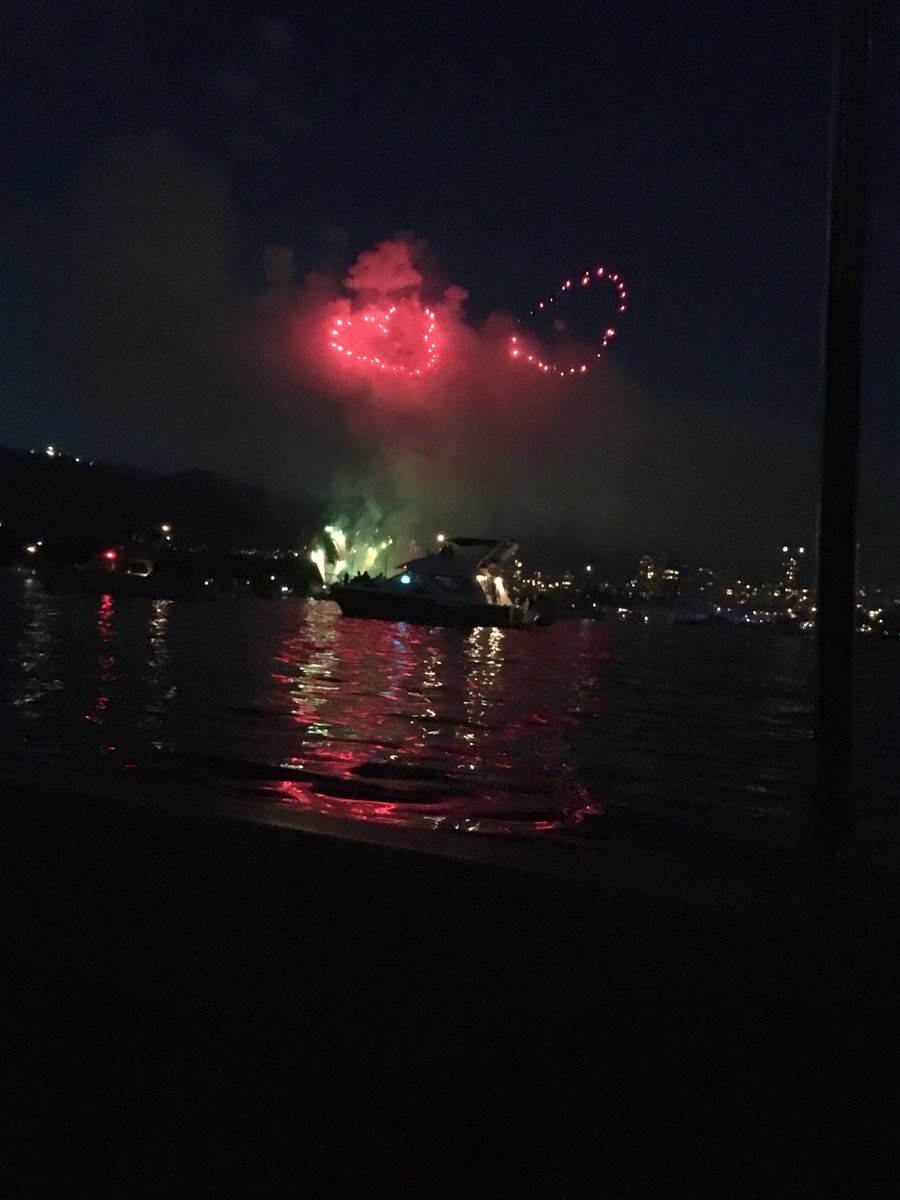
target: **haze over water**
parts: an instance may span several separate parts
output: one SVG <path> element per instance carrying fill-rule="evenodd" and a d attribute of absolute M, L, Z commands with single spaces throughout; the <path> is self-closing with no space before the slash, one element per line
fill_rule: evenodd
<path fill-rule="evenodd" d="M 344 619 L 330 602 L 242 600 L 205 603 L 46 594 L 32 581 L 8 575 L 0 579 L 0 745 L 8 761 L 57 765 L 92 776 L 163 779 L 169 792 L 184 784 L 210 789 L 215 795 L 337 818 L 418 829 L 426 839 L 458 831 L 593 844 L 611 830 L 788 835 L 803 831 L 812 765 L 812 640 L 759 630 L 571 621 L 528 631 L 432 629 L 410 625 Z M 859 641 L 859 733 L 860 839 L 892 843 L 897 835 L 893 781 L 900 766 L 895 701 L 900 673 L 900 645 Z"/>

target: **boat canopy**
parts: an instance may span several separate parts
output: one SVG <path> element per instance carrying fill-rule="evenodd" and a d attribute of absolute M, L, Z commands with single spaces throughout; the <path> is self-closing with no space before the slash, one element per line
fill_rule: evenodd
<path fill-rule="evenodd" d="M 518 548 L 517 543 L 467 538 L 447 539 L 438 552 L 407 562 L 402 571 L 421 576 L 436 576 L 470 578 L 478 572 L 501 566 L 513 556 Z"/>

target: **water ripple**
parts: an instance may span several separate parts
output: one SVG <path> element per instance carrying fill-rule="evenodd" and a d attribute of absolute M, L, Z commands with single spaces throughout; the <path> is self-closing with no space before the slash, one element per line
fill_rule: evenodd
<path fill-rule="evenodd" d="M 6 701 L 0 733 L 3 749 L 106 770 L 125 769 L 255 795 L 276 804 L 338 818 L 452 832 L 579 837 L 588 842 L 628 817 L 715 827 L 728 818 L 779 823 L 804 815 L 810 779 L 812 643 L 756 630 L 690 630 L 564 621 L 549 629 L 462 631 L 343 619 L 332 604 L 244 600 L 210 605 L 104 597 L 51 597 L 7 577 L 0 582 L 0 680 Z M 881 834 L 897 818 L 893 782 L 897 769 L 896 690 L 900 677 L 900 652 L 866 646 L 861 657 L 866 684 L 861 709 L 863 828 Z"/>

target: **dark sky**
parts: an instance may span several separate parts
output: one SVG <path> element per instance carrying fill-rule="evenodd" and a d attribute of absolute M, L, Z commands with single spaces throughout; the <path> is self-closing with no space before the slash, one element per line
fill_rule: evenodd
<path fill-rule="evenodd" d="M 365 468 L 366 442 L 339 409 L 266 379 L 250 348 L 265 322 L 266 262 L 292 261 L 298 303 L 310 271 L 338 280 L 360 251 L 407 232 L 426 242 L 419 265 L 435 285 L 467 288 L 466 319 L 476 326 L 494 311 L 520 316 L 563 279 L 598 261 L 615 265 L 628 280 L 632 301 L 609 366 L 618 379 L 594 495 L 588 462 L 574 473 L 586 490 L 578 521 L 579 493 L 552 484 L 567 473 L 568 444 L 548 435 L 540 508 L 558 507 L 542 533 L 575 520 L 582 542 L 603 541 L 624 555 L 647 549 L 765 566 L 780 543 L 813 536 L 827 187 L 828 5 L 764 0 L 751 5 L 698 0 L 510 5 L 167 3 L 163 0 L 68 4 L 31 0 L 8 7 L 2 35 L 3 389 L 0 443 L 45 445 L 162 468 L 206 466 L 288 488 L 295 467 L 309 487 L 329 488 L 331 474 Z M 900 516 L 900 422 L 897 415 L 900 156 L 896 17 L 883 10 L 876 17 L 867 319 L 863 565 L 890 574 Z"/>

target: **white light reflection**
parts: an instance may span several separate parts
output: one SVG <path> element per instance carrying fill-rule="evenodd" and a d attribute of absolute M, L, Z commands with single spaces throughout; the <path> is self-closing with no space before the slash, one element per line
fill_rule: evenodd
<path fill-rule="evenodd" d="M 56 626 L 60 613 L 58 602 L 38 588 L 23 588 L 20 605 L 24 622 L 12 658 L 10 704 L 25 717 L 32 720 L 40 717 L 40 709 L 52 693 L 62 690 L 64 685 L 54 669 L 56 664 L 54 655 Z"/>
<path fill-rule="evenodd" d="M 177 685 L 173 682 L 170 667 L 171 652 L 169 642 L 169 627 L 173 602 L 166 599 L 153 599 L 151 603 L 148 625 L 149 641 L 146 676 L 147 698 L 142 726 L 151 734 L 150 745 L 158 751 L 172 751 L 176 749 L 176 741 L 162 737 L 162 728 L 177 695 Z"/>

